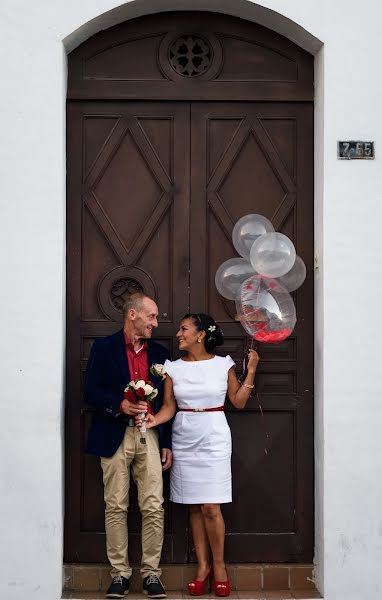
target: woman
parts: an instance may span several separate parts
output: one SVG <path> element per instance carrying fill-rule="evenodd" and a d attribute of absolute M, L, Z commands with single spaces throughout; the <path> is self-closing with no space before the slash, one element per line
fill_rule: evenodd
<path fill-rule="evenodd" d="M 178 406 L 178 411 L 173 426 L 173 464 L 171 474 L 171 501 L 189 505 L 191 526 L 198 564 L 196 578 L 187 586 L 191 595 L 200 595 L 205 593 L 209 579 L 214 579 L 214 591 L 217 596 L 229 596 L 230 586 L 224 561 L 224 545 L 225 525 L 219 504 L 232 502 L 231 467 L 231 433 L 224 412 L 224 403 L 227 392 L 231 403 L 238 409 L 244 408 L 251 393 L 259 357 L 253 349 L 248 351 L 247 375 L 242 385 L 238 382 L 235 372 L 234 362 L 230 356 L 221 357 L 214 354 L 215 347 L 223 344 L 223 334 L 211 316 L 200 313 L 186 314 L 181 322 L 177 337 L 180 349 L 185 353 L 184 357 L 172 362 L 167 360 L 164 365 L 166 374 L 163 405 L 157 415 L 146 415 L 146 428 L 154 427 L 171 419 Z M 209 548 L 212 554 L 211 564 Z"/>

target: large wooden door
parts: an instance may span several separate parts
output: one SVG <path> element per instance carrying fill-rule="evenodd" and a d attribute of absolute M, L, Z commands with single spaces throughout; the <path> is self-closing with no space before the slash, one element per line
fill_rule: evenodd
<path fill-rule="evenodd" d="M 220 263 L 236 254 L 231 242 L 232 225 L 245 213 L 260 212 L 272 220 L 276 228 L 290 236 L 308 268 L 306 283 L 294 294 L 298 320 L 293 336 L 278 346 L 258 345 L 261 361 L 256 381 L 257 393 L 240 413 L 227 403 L 227 412 L 233 435 L 233 504 L 225 506 L 227 560 L 236 562 L 311 561 L 313 552 L 313 198 L 312 150 L 313 146 L 312 59 L 287 40 L 256 25 L 222 15 L 174 13 L 138 19 L 98 34 L 83 44 L 69 58 L 67 168 L 67 348 L 65 560 L 91 562 L 106 561 L 102 479 L 98 460 L 83 453 L 91 409 L 82 403 L 83 375 L 93 339 L 115 332 L 121 325 L 123 300 L 128 292 L 140 288 L 156 298 L 159 306 L 159 326 L 155 336 L 177 358 L 175 335 L 180 317 L 189 310 L 210 312 L 224 329 L 226 344 L 218 350 L 233 357 L 240 373 L 244 352 L 249 342 L 235 317 L 234 304 L 221 298 L 214 287 L 214 274 Z M 169 475 L 165 476 L 165 527 L 163 562 L 183 562 L 194 558 L 186 508 L 168 502 Z M 140 516 L 133 488 L 129 514 L 131 561 L 140 559 Z M 184 53 L 193 50 L 195 70 L 184 62 Z"/>

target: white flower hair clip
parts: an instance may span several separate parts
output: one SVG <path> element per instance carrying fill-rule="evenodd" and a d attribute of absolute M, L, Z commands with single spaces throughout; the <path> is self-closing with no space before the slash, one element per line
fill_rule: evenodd
<path fill-rule="evenodd" d="M 210 325 L 212 326 L 208 327 L 208 331 L 213 332 L 216 330 L 216 326 L 214 325 Z"/>

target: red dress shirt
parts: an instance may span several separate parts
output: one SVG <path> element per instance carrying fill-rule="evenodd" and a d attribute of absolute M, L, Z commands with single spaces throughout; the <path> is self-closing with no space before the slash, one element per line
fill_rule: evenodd
<path fill-rule="evenodd" d="M 132 343 L 124 332 L 124 336 L 126 348 L 126 353 L 128 364 L 131 380 L 141 380 L 150 381 L 148 360 L 147 341 L 143 339 L 141 348 L 137 351 L 135 351 Z M 148 404 L 148 413 L 153 414 L 152 403 L 150 401 L 146 403 Z"/>

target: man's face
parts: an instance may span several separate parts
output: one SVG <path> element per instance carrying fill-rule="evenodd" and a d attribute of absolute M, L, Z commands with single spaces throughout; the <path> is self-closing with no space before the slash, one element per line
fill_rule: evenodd
<path fill-rule="evenodd" d="M 140 310 L 131 310 L 131 320 L 133 323 L 136 335 L 143 338 L 151 338 L 153 328 L 158 327 L 157 317 L 158 315 L 158 308 L 155 302 L 148 298 L 143 298 Z"/>

